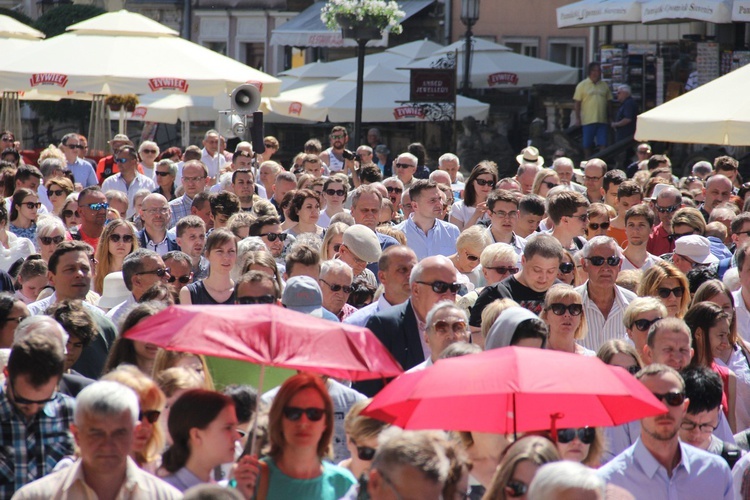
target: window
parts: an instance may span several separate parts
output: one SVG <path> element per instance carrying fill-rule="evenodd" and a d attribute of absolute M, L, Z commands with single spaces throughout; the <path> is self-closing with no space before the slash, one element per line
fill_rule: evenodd
<path fill-rule="evenodd" d="M 585 53 L 585 47 L 586 41 L 582 38 L 550 38 L 549 43 L 549 59 L 554 62 L 574 67 L 579 70 L 579 80 L 584 79 Z"/>
<path fill-rule="evenodd" d="M 227 55 L 227 42 L 204 42 L 204 46 L 209 49 L 223 55 Z"/>
<path fill-rule="evenodd" d="M 248 66 L 263 71 L 265 63 L 265 43 L 243 43 L 244 53 L 244 58 L 243 62 Z"/>
<path fill-rule="evenodd" d="M 508 47 L 516 53 L 530 57 L 539 57 L 539 38 L 535 37 L 505 37 L 502 43 Z"/>

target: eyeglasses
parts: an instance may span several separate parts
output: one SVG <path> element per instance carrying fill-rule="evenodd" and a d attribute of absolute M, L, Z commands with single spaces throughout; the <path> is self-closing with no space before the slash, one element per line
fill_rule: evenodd
<path fill-rule="evenodd" d="M 356 442 L 350 437 L 350 442 L 356 447 L 357 451 L 357 455 L 360 460 L 367 461 L 371 461 L 374 457 L 376 450 L 375 448 L 363 446 L 357 446 Z"/>
<path fill-rule="evenodd" d="M 272 304 L 276 301 L 276 297 L 270 294 L 266 294 L 259 297 L 239 297 L 236 299 L 238 304 L 246 305 L 257 304 Z"/>
<path fill-rule="evenodd" d="M 641 319 L 633 321 L 631 326 L 635 326 L 638 330 L 644 332 L 648 331 L 653 324 L 662 319 L 661 317 L 660 317 L 653 320 Z"/>
<path fill-rule="evenodd" d="M 737 232 L 732 234 L 738 235 L 743 235 L 750 236 L 750 231 L 745 231 L 743 232 Z"/>
<path fill-rule="evenodd" d="M 264 147 L 267 149 L 276 149 L 276 147 L 274 145 L 270 144 L 266 144 L 268 143 L 264 144 Z"/>
<path fill-rule="evenodd" d="M 25 405 L 44 405 L 56 399 L 57 397 L 57 391 L 55 390 L 50 397 L 45 399 L 39 400 L 33 400 L 22 397 L 17 394 L 13 385 L 13 381 L 10 381 L 10 387 L 13 394 L 13 400 L 16 404 Z"/>
<path fill-rule="evenodd" d="M 179 283 L 184 284 L 182 285 L 188 284 L 190 280 L 192 277 L 192 273 L 189 274 L 184 276 L 182 276 L 178 277 L 169 275 L 171 276 L 168 280 L 168 283 L 175 283 L 175 281 L 179 281 Z"/>
<path fill-rule="evenodd" d="M 107 210 L 109 207 L 109 203 L 104 202 L 100 202 L 100 203 L 87 204 L 85 206 L 94 211 Z"/>
<path fill-rule="evenodd" d="M 582 314 L 583 310 L 582 304 L 571 304 L 567 305 L 560 303 L 554 303 L 547 307 L 547 310 L 551 310 L 555 315 L 559 316 L 563 316 L 566 311 L 572 316 L 578 316 Z"/>
<path fill-rule="evenodd" d="M 615 267 L 619 265 L 621 261 L 621 258 L 617 256 L 611 256 L 606 258 L 599 256 L 592 257 L 585 257 L 585 259 L 589 261 L 594 266 L 598 267 L 602 266 L 606 262 L 607 265 L 611 267 Z"/>
<path fill-rule="evenodd" d="M 708 423 L 700 424 L 700 425 L 696 423 L 686 419 L 684 419 L 680 426 L 683 430 L 692 431 L 697 427 L 701 433 L 706 434 L 710 434 L 714 432 L 719 426 L 714 426 Z"/>
<path fill-rule="evenodd" d="M 57 190 L 48 189 L 47 192 L 48 197 L 55 196 L 62 196 L 65 192 L 65 191 L 61 189 Z"/>
<path fill-rule="evenodd" d="M 571 218 L 576 218 L 585 223 L 588 222 L 589 218 L 588 214 L 585 214 L 581 215 L 573 215 L 567 216 Z"/>
<path fill-rule="evenodd" d="M 500 210 L 491 212 L 494 215 L 498 217 L 503 219 L 508 218 L 512 219 L 518 217 L 519 213 L 517 210 L 512 210 L 514 211 L 507 212 Z"/>
<path fill-rule="evenodd" d="M 40 202 L 24 202 L 26 203 L 21 203 L 20 205 L 32 210 L 34 209 L 38 209 L 42 206 Z"/>
<path fill-rule="evenodd" d="M 153 424 L 157 422 L 161 413 L 160 411 L 156 410 L 148 410 L 139 412 L 138 420 L 143 422 L 144 418 L 150 423 Z"/>
<path fill-rule="evenodd" d="M 64 236 L 45 237 L 41 236 L 43 237 L 39 237 L 40 240 L 43 245 L 48 245 L 53 244 L 57 245 L 63 241 L 64 241 Z"/>
<path fill-rule="evenodd" d="M 12 142 L 15 140 L 11 137 L 7 136 L 3 136 L 0 140 L 2 140 L 4 142 Z"/>
<path fill-rule="evenodd" d="M 397 169 L 404 169 L 416 167 L 414 165 L 402 163 L 396 163 L 396 165 L 395 165 Z"/>
<path fill-rule="evenodd" d="M 589 444 L 593 443 L 596 433 L 595 428 L 589 427 L 577 428 L 557 429 L 557 441 L 562 444 L 571 443 L 577 435 L 579 439 L 583 444 Z"/>
<path fill-rule="evenodd" d="M 592 223 L 590 222 L 588 226 L 590 230 L 595 231 L 599 230 L 600 228 L 603 230 L 608 230 L 610 226 L 610 222 L 596 223 Z"/>
<path fill-rule="evenodd" d="M 667 287 L 657 289 L 657 293 L 661 299 L 667 299 L 672 293 L 676 298 L 680 298 L 684 295 L 684 290 L 682 286 L 669 289 L 671 288 L 665 288 Z"/>
<path fill-rule="evenodd" d="M 682 237 L 686 236 L 695 235 L 694 231 L 690 231 L 692 232 L 680 233 L 674 233 L 670 235 L 668 235 L 668 240 L 672 242 L 676 241 Z"/>
<path fill-rule="evenodd" d="M 170 172 L 168 171 L 165 172 L 161 171 L 156 171 L 154 172 L 156 176 L 165 177 L 170 175 Z"/>
<path fill-rule="evenodd" d="M 466 322 L 462 321 L 458 321 L 451 323 L 445 320 L 437 320 L 432 326 L 434 331 L 442 335 L 447 335 L 451 333 L 457 334 L 461 335 L 467 333 L 467 327 Z"/>
<path fill-rule="evenodd" d="M 347 285 L 337 285 L 339 284 L 332 285 L 324 280 L 320 278 L 319 277 L 319 281 L 323 282 L 325 284 L 330 288 L 332 292 L 337 292 L 342 291 L 342 289 L 345 294 L 350 294 L 352 291 L 352 287 Z"/>
<path fill-rule="evenodd" d="M 182 178 L 183 182 L 197 182 L 207 178 L 205 177 L 207 176 L 191 177 L 185 177 L 183 176 Z"/>
<path fill-rule="evenodd" d="M 417 283 L 430 286 L 435 293 L 441 294 L 445 293 L 450 290 L 450 292 L 454 294 L 458 292 L 461 287 L 461 283 L 449 283 L 442 281 L 435 281 L 431 283 L 422 281 L 415 281 Z"/>
<path fill-rule="evenodd" d="M 63 219 L 74 216 L 74 211 L 70 210 L 63 210 L 61 214 Z"/>
<path fill-rule="evenodd" d="M 488 186 L 492 186 L 494 183 L 494 181 L 492 180 L 488 180 L 476 178 L 475 181 L 478 185 L 484 187 Z"/>
<path fill-rule="evenodd" d="M 335 134 L 337 135 L 330 135 L 330 138 L 334 140 L 342 140 L 346 138 L 348 136 L 344 134 L 343 135 L 339 134 Z"/>
<path fill-rule="evenodd" d="M 115 163 L 122 164 L 126 163 L 130 160 L 127 158 L 116 158 L 114 159 Z"/>
<path fill-rule="evenodd" d="M 543 181 L 540 183 L 551 189 L 558 186 L 559 186 L 559 184 L 545 181 Z"/>
<path fill-rule="evenodd" d="M 146 213 L 152 215 L 166 215 L 170 212 L 169 208 L 151 208 L 149 209 L 141 209 Z"/>
<path fill-rule="evenodd" d="M 134 237 L 133 236 L 128 234 L 124 235 L 113 233 L 114 234 L 110 234 L 109 238 L 112 242 L 117 243 L 121 241 L 121 240 L 125 243 L 132 243 L 134 239 Z"/>
<path fill-rule="evenodd" d="M 655 205 L 656 211 L 660 213 L 671 213 L 679 209 L 680 205 L 678 203 L 677 205 L 667 206 L 669 207 L 664 207 L 657 205 Z"/>
<path fill-rule="evenodd" d="M 574 263 L 564 262 L 559 265 L 559 271 L 564 274 L 568 274 L 572 273 L 575 269 L 575 265 Z"/>
<path fill-rule="evenodd" d="M 392 193 L 401 194 L 403 193 L 403 189 L 395 187 L 389 186 L 387 187 L 386 188 L 388 193 Z"/>
<path fill-rule="evenodd" d="M 284 241 L 285 241 L 287 237 L 287 233 L 263 233 L 258 236 L 263 237 L 267 237 L 268 241 L 272 242 L 278 239 L 283 242 Z"/>
<path fill-rule="evenodd" d="M 513 498 L 517 498 L 525 495 L 528 491 L 528 485 L 521 481 L 515 480 L 510 480 L 505 487 L 506 496 Z"/>
<path fill-rule="evenodd" d="M 635 376 L 641 369 L 637 364 L 635 365 L 631 365 L 625 368 L 625 367 L 622 368 L 626 369 L 631 375 Z"/>
<path fill-rule="evenodd" d="M 137 275 L 155 274 L 160 278 L 165 276 L 166 275 L 170 275 L 171 270 L 168 266 L 164 268 L 160 268 L 153 270 L 140 272 L 134 274 Z"/>
<path fill-rule="evenodd" d="M 480 258 L 480 257 L 475 255 L 467 254 L 466 257 L 469 261 L 475 262 L 479 260 Z"/>
<path fill-rule="evenodd" d="M 601 178 L 602 180 L 602 176 L 584 176 L 584 178 L 586 181 L 590 181 L 595 182 L 600 180 Z"/>
<path fill-rule="evenodd" d="M 662 394 L 658 393 L 652 393 L 656 398 L 670 406 L 675 407 L 679 406 L 684 403 L 686 396 L 684 392 L 670 392 Z"/>
<path fill-rule="evenodd" d="M 520 268 L 509 266 L 500 266 L 496 267 L 485 267 L 484 269 L 492 270 L 501 275 L 510 273 L 514 274 L 518 272 Z"/>
<path fill-rule="evenodd" d="M 335 190 L 333 189 L 328 189 L 324 191 L 326 195 L 331 196 L 335 196 L 333 195 L 340 196 L 344 196 L 346 193 L 346 191 L 342 189 Z"/>
<path fill-rule="evenodd" d="M 324 416 L 326 412 L 325 409 L 317 408 L 283 407 L 283 415 L 290 421 L 299 421 L 304 413 L 307 417 L 307 419 L 313 422 L 320 421 Z"/>
<path fill-rule="evenodd" d="M 84 148 L 80 145 L 76 144 L 65 144 L 64 146 L 71 149 L 82 149 Z M 4 141 L 6 140 L 4 139 L 3 139 Z"/>
<path fill-rule="evenodd" d="M 144 149 L 140 151 L 142 152 L 140 153 L 153 154 L 157 154 L 157 150 L 151 149 Z"/>

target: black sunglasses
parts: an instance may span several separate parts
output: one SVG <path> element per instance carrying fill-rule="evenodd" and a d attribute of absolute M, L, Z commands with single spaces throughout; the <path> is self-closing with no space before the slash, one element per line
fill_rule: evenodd
<path fill-rule="evenodd" d="M 560 316 L 564 315 L 566 311 L 570 313 L 571 316 L 578 316 L 582 314 L 583 310 L 582 304 L 571 304 L 567 305 L 560 303 L 552 303 L 547 309 L 552 311 L 555 315 Z"/>
<path fill-rule="evenodd" d="M 656 398 L 670 406 L 675 407 L 679 406 L 684 403 L 686 396 L 684 392 L 670 392 L 662 394 L 658 393 L 652 393 Z"/>
<path fill-rule="evenodd" d="M 109 236 L 110 240 L 116 243 L 120 242 L 121 240 L 125 243 L 132 243 L 134 239 L 133 236 L 128 234 L 124 235 L 114 233 Z"/>
<path fill-rule="evenodd" d="M 160 278 L 168 274 L 170 274 L 171 269 L 168 267 L 165 268 L 159 268 L 154 270 L 135 273 L 135 275 L 137 275 L 156 274 Z"/>
<path fill-rule="evenodd" d="M 694 231 L 690 231 L 692 232 L 680 233 L 674 233 L 670 235 L 668 235 L 668 241 L 673 242 L 674 242 L 681 238 L 681 237 L 693 235 L 695 234 Z"/>
<path fill-rule="evenodd" d="M 177 277 L 175 276 L 170 275 L 170 278 L 168 279 L 168 283 L 174 283 L 175 281 L 179 281 L 179 283 L 184 284 L 182 285 L 188 284 L 192 276 L 192 272 L 191 274 L 184 276 Z"/>
<path fill-rule="evenodd" d="M 56 245 L 64 241 L 64 236 L 46 237 L 43 236 L 39 238 L 42 244 L 45 245 L 49 245 L 54 243 Z"/>
<path fill-rule="evenodd" d="M 575 270 L 575 265 L 574 263 L 564 262 L 559 265 L 559 271 L 564 274 L 569 274 Z"/>
<path fill-rule="evenodd" d="M 596 223 L 592 223 L 590 222 L 588 226 L 590 230 L 596 231 L 600 229 L 604 230 L 608 230 L 610 226 L 610 222 Z"/>
<path fill-rule="evenodd" d="M 360 460 L 367 461 L 371 461 L 374 457 L 377 450 L 375 448 L 363 446 L 358 446 L 354 440 L 355 439 L 349 438 L 350 442 L 354 445 L 357 451 L 357 455 Z"/>
<path fill-rule="evenodd" d="M 148 410 L 139 412 L 138 420 L 141 421 L 145 418 L 148 422 L 152 424 L 156 423 L 160 416 L 161 412 L 157 410 Z"/>
<path fill-rule="evenodd" d="M 488 180 L 476 178 L 475 181 L 479 186 L 490 186 L 494 184 L 494 181 L 492 180 Z"/>
<path fill-rule="evenodd" d="M 57 397 L 57 392 L 55 391 L 49 398 L 40 400 L 33 400 L 22 397 L 17 394 L 14 387 L 12 382 L 10 382 L 11 391 L 13 394 L 13 401 L 18 404 L 25 405 L 44 405 L 56 399 Z"/>
<path fill-rule="evenodd" d="M 395 165 L 397 169 L 403 169 L 410 168 L 414 168 L 415 166 L 413 165 L 401 163 L 398 163 Z"/>
<path fill-rule="evenodd" d="M 285 241 L 287 237 L 287 233 L 263 233 L 258 235 L 261 237 L 267 237 L 268 241 L 271 242 L 275 241 L 278 238 L 281 242 Z"/>
<path fill-rule="evenodd" d="M 605 261 L 608 266 L 615 267 L 619 265 L 621 261 L 621 258 L 617 256 L 611 256 L 606 258 L 599 256 L 595 256 L 593 257 L 586 257 L 585 259 L 590 261 L 591 264 L 597 267 L 604 265 Z"/>
<path fill-rule="evenodd" d="M 625 368 L 631 375 L 635 376 L 641 369 L 641 367 L 636 364 L 637 365 L 632 365 Z"/>
<path fill-rule="evenodd" d="M 461 287 L 461 283 L 449 283 L 442 281 L 435 281 L 431 283 L 422 281 L 416 281 L 416 283 L 422 284 L 430 286 L 435 293 L 441 294 L 446 293 L 449 289 L 450 292 L 455 294 L 459 291 Z"/>
<path fill-rule="evenodd" d="M 316 408 L 283 407 L 283 413 L 286 418 L 291 421 L 299 421 L 304 413 L 306 415 L 308 420 L 315 422 L 319 421 L 325 416 L 325 409 Z"/>
<path fill-rule="evenodd" d="M 20 204 L 20 205 L 32 210 L 34 209 L 38 209 L 43 205 L 39 202 L 25 202 Z"/>
<path fill-rule="evenodd" d="M 506 496 L 513 498 L 517 498 L 525 495 L 528 491 L 528 485 L 520 481 L 516 480 L 509 480 L 505 488 Z"/>
<path fill-rule="evenodd" d="M 595 428 L 589 427 L 577 428 L 557 429 L 557 442 L 564 444 L 569 443 L 573 441 L 577 435 L 580 441 L 584 444 L 589 444 L 593 443 L 596 434 Z"/>
<path fill-rule="evenodd" d="M 169 171 L 165 172 L 159 171 L 154 171 L 155 175 L 163 177 L 169 176 L 170 174 L 170 172 Z"/>
<path fill-rule="evenodd" d="M 352 287 L 347 285 L 337 285 L 339 284 L 332 285 L 324 280 L 319 278 L 319 281 L 323 282 L 325 284 L 330 288 L 332 292 L 337 292 L 343 290 L 345 294 L 351 294 L 352 290 Z"/>
<path fill-rule="evenodd" d="M 475 255 L 467 254 L 466 257 L 469 261 L 475 262 L 479 260 L 480 258 L 480 257 Z"/>
<path fill-rule="evenodd" d="M 276 297 L 270 294 L 266 294 L 259 297 L 239 297 L 236 299 L 238 304 L 246 305 L 257 304 L 272 304 L 276 301 Z"/>
<path fill-rule="evenodd" d="M 345 190 L 341 189 L 336 190 L 332 189 L 327 189 L 324 191 L 326 195 L 331 196 L 335 196 L 333 195 L 339 196 L 343 196 L 346 194 Z"/>
<path fill-rule="evenodd" d="M 389 186 L 386 188 L 388 193 L 395 193 L 399 194 L 403 193 L 403 189 L 395 187 Z"/>
<path fill-rule="evenodd" d="M 684 290 L 681 286 L 670 289 L 671 288 L 658 288 L 657 293 L 661 299 L 667 299 L 671 293 L 677 298 L 681 298 L 684 294 Z"/>
<path fill-rule="evenodd" d="M 499 274 L 505 274 L 510 273 L 514 274 L 518 272 L 520 268 L 508 266 L 499 266 L 497 267 L 486 267 L 485 269 L 493 270 Z"/>
<path fill-rule="evenodd" d="M 671 213 L 679 209 L 681 205 L 673 205 L 668 207 L 664 207 L 656 205 L 655 204 L 656 211 L 660 213 Z"/>
<path fill-rule="evenodd" d="M 642 319 L 636 320 L 631 324 L 634 326 L 640 331 L 644 332 L 648 331 L 653 324 L 662 319 L 663 318 L 657 318 L 653 320 Z"/>
<path fill-rule="evenodd" d="M 57 190 L 48 189 L 47 192 L 48 197 L 55 196 L 62 196 L 65 192 L 65 191 L 61 189 Z"/>
<path fill-rule="evenodd" d="M 61 214 L 63 219 L 74 216 L 74 211 L 72 210 L 63 210 Z"/>

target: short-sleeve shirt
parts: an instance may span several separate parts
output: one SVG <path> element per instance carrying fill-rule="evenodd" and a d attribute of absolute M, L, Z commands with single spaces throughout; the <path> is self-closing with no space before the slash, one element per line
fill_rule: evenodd
<path fill-rule="evenodd" d="M 356 498 L 357 481 L 349 470 L 326 462 L 322 462 L 323 471 L 318 477 L 307 479 L 297 479 L 286 475 L 278 468 L 272 458 L 267 457 L 261 460 L 268 465 L 269 473 L 269 485 L 267 498 L 288 499 L 316 499 L 325 500 L 352 499 Z"/>
<path fill-rule="evenodd" d="M 538 315 L 541 313 L 546 295 L 546 291 L 542 292 L 538 292 L 524 285 L 520 282 L 513 275 L 500 282 L 484 288 L 471 311 L 470 320 L 470 326 L 479 328 L 481 325 L 481 314 L 486 306 L 498 299 L 508 298 L 513 300 L 523 307 Z M 554 283 L 561 283 L 557 279 Z"/>
<path fill-rule="evenodd" d="M 608 84 L 601 79 L 595 84 L 589 77 L 577 84 L 573 99 L 581 102 L 581 125 L 586 125 L 596 123 L 607 123 L 607 110 L 608 104 L 612 97 L 611 91 Z"/>

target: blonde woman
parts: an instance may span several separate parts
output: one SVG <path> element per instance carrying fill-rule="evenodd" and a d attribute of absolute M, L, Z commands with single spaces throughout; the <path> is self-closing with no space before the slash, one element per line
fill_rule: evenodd
<path fill-rule="evenodd" d="M 97 263 L 94 281 L 94 289 L 97 293 L 102 294 L 104 279 L 109 273 L 121 271 L 124 259 L 128 255 L 139 248 L 138 240 L 135 227 L 131 223 L 124 219 L 119 218 L 113 220 L 105 226 L 99 241 L 95 255 Z"/>
<path fill-rule="evenodd" d="M 639 286 L 637 295 L 641 297 L 651 296 L 659 298 L 666 308 L 669 317 L 683 318 L 688 309 L 690 302 L 689 284 L 685 275 L 672 263 L 665 261 L 659 261 L 646 271 Z"/>
<path fill-rule="evenodd" d="M 544 197 L 546 197 L 550 189 L 559 186 L 561 183 L 559 176 L 556 171 L 548 168 L 540 170 L 536 175 L 532 187 L 532 193 Z"/>
<path fill-rule="evenodd" d="M 539 317 L 549 326 L 549 334 L 547 344 L 548 349 L 591 356 L 596 356 L 595 352 L 580 345 L 576 341 L 585 338 L 588 330 L 581 294 L 569 285 L 559 284 L 551 287 L 546 294 L 544 308 Z"/>
<path fill-rule="evenodd" d="M 662 301 L 655 297 L 647 296 L 634 299 L 627 307 L 623 316 L 623 321 L 628 337 L 633 343 L 639 355 L 642 355 L 643 349 L 647 342 L 647 336 L 652 324 L 659 320 L 668 316 L 667 309 Z"/>
<path fill-rule="evenodd" d="M 334 257 L 335 254 L 338 253 L 339 249 L 343 242 L 343 234 L 350 226 L 342 222 L 335 222 L 327 228 L 320 251 L 321 261 L 328 260 Z"/>
<path fill-rule="evenodd" d="M 72 182 L 65 177 L 54 177 L 45 183 L 46 192 L 49 200 L 53 207 L 52 213 L 60 218 L 67 199 L 67 197 L 74 192 L 74 187 Z"/>
<path fill-rule="evenodd" d="M 461 232 L 456 241 L 457 252 L 448 257 L 459 272 L 468 278 L 468 279 L 475 287 L 480 285 L 482 281 L 482 272 L 479 266 L 481 253 L 492 242 L 485 228 L 477 225 L 468 228 Z"/>

